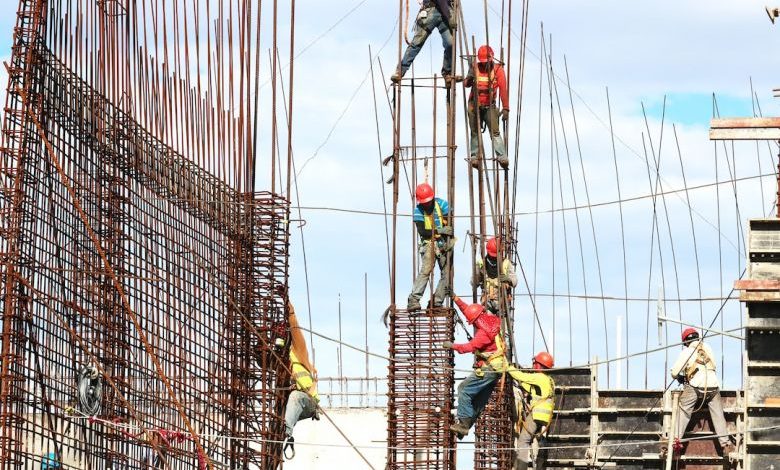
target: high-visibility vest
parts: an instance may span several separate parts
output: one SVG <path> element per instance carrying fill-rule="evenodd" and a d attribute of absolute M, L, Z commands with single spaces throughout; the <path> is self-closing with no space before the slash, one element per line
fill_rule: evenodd
<path fill-rule="evenodd" d="M 423 213 L 424 215 L 424 226 L 426 230 L 433 230 L 434 224 L 434 213 L 428 214 Z M 439 221 L 439 228 L 444 227 L 444 220 L 442 211 L 438 201 L 434 201 L 434 210 Z M 437 232 L 437 237 L 439 236 Z"/>
<path fill-rule="evenodd" d="M 506 275 L 509 271 L 510 261 L 506 258 L 502 263 L 502 268 L 500 273 L 496 272 L 496 277 L 492 277 L 486 272 L 484 277 L 483 296 L 482 302 L 499 299 L 499 288 L 500 284 L 499 279 L 499 275 L 502 274 Z M 482 270 L 482 265 L 478 267 Z M 481 264 L 485 262 L 480 260 Z"/>
<path fill-rule="evenodd" d="M 478 104 L 481 106 L 487 106 L 493 104 L 496 98 L 496 89 L 495 87 L 496 83 L 494 67 L 491 67 L 489 71 L 485 72 L 481 71 L 479 67 L 475 67 L 475 79 L 478 98 Z"/>
<path fill-rule="evenodd" d="M 315 401 L 319 401 L 316 383 L 310 372 L 301 364 L 292 349 L 290 352 L 290 357 L 292 372 L 292 377 L 295 382 L 296 389 L 304 392 L 310 395 Z"/>
<path fill-rule="evenodd" d="M 540 372 L 533 372 L 534 375 L 539 375 L 543 377 L 540 383 L 530 384 L 532 383 L 521 382 L 521 386 L 530 396 L 530 403 L 529 403 L 532 419 L 547 425 L 551 422 L 554 408 L 554 395 L 555 385 L 553 379 L 546 375 Z"/>

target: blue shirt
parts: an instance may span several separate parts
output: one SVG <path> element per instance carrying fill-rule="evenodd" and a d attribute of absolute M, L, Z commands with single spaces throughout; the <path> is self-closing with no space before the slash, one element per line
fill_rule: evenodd
<path fill-rule="evenodd" d="M 432 230 L 431 220 L 437 231 L 444 227 L 444 223 L 443 218 L 449 215 L 449 206 L 447 201 L 439 198 L 434 198 L 434 207 L 431 214 L 427 214 L 424 212 L 419 204 L 415 208 L 413 214 L 413 220 L 417 226 L 420 236 L 424 239 L 430 239 Z M 428 223 L 426 223 L 426 216 L 428 219 Z"/>

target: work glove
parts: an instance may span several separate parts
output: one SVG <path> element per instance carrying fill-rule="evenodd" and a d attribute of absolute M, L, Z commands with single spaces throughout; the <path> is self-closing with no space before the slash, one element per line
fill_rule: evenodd
<path fill-rule="evenodd" d="M 453 345 L 454 344 L 450 341 L 444 341 L 442 344 L 442 348 L 447 349 L 452 349 Z"/>
<path fill-rule="evenodd" d="M 442 235 L 448 236 L 452 236 L 454 232 L 452 226 L 445 226 L 439 229 L 438 228 L 438 233 Z"/>
<path fill-rule="evenodd" d="M 473 84 L 473 77 L 469 76 L 467 76 L 463 81 L 464 86 L 467 87 L 471 87 Z"/>
<path fill-rule="evenodd" d="M 504 108 L 501 112 L 503 121 L 507 121 L 509 117 L 509 110 L 508 108 Z"/>

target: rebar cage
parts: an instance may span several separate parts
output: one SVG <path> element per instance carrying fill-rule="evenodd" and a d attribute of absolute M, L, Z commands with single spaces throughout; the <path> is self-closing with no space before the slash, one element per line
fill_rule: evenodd
<path fill-rule="evenodd" d="M 153 134 L 109 94 L 101 92 L 56 56 L 45 40 L 48 1 L 21 1 L 15 31 L 3 128 L 0 204 L 0 250 L 2 254 L 2 368 L 0 396 L 0 469 L 21 468 L 107 469 L 126 468 L 276 468 L 280 462 L 284 404 L 289 376 L 284 350 L 273 348 L 274 340 L 287 326 L 287 293 L 289 201 L 271 192 L 238 191 Z"/>

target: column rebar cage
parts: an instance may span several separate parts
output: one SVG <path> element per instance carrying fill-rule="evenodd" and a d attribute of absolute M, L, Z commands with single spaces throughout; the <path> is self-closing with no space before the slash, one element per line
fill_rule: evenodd
<path fill-rule="evenodd" d="M 137 29 L 141 6 L 121 1 L 51 3 L 44 0 L 20 0 L 9 69 L 0 170 L 0 249 L 2 265 L 2 372 L 0 376 L 0 469 L 24 468 L 101 469 L 124 468 L 277 468 L 282 462 L 283 414 L 289 379 L 286 351 L 273 349 L 274 340 L 286 331 L 290 201 L 274 192 L 254 190 L 254 146 L 226 142 L 233 136 L 247 138 L 256 109 L 226 112 L 165 66 L 166 58 L 151 58 Z M 121 53 L 127 53 L 127 67 L 120 67 Z M 76 28 L 73 13 L 85 15 Z M 216 130 L 202 134 L 211 123 Z M 167 113 L 181 113 L 175 121 Z"/>

